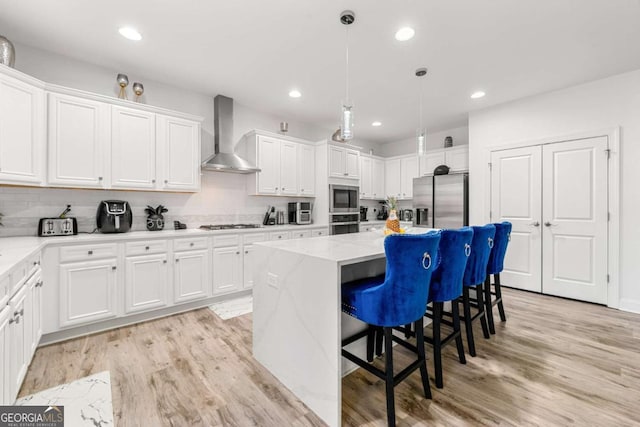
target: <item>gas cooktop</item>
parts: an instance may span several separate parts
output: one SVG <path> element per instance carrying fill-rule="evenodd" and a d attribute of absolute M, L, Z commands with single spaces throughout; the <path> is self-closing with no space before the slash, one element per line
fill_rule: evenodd
<path fill-rule="evenodd" d="M 198 228 L 208 230 L 216 230 L 237 229 L 261 228 L 261 225 L 259 224 L 211 224 L 209 225 L 202 225 Z"/>

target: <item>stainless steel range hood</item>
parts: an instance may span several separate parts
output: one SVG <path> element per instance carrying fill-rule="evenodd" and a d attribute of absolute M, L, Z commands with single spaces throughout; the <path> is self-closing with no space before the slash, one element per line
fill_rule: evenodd
<path fill-rule="evenodd" d="M 238 155 L 234 153 L 233 128 L 233 99 L 218 94 L 214 99 L 214 125 L 215 137 L 214 135 L 215 149 L 214 154 L 207 159 L 202 164 L 202 168 L 206 170 L 246 174 L 260 172 L 260 169 Z"/>

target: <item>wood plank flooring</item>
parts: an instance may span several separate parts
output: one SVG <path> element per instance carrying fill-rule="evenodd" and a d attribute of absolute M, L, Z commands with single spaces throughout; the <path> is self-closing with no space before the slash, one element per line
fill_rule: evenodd
<path fill-rule="evenodd" d="M 502 324 L 496 315 L 496 335 L 485 341 L 478 330 L 476 334 L 477 358 L 467 357 L 468 363 L 460 366 L 455 355 L 455 345 L 444 350 L 445 389 L 437 390 L 432 380 L 433 400 L 423 399 L 418 372 L 396 387 L 396 409 L 399 426 L 567 426 L 619 426 L 640 425 L 640 316 L 590 304 L 505 289 L 504 296 L 508 322 Z M 21 391 L 22 396 L 105 370 L 111 371 L 114 414 L 117 426 L 316 426 L 324 424 L 251 357 L 251 314 L 224 321 L 206 308 L 191 312 L 52 345 L 38 349 Z M 386 425 L 384 383 L 361 369 L 343 379 L 343 424 L 351 426 L 381 426 Z M 404 349 L 396 347 L 394 358 L 399 368 L 410 359 Z M 429 361 L 429 372 L 433 376 L 433 364 Z"/>

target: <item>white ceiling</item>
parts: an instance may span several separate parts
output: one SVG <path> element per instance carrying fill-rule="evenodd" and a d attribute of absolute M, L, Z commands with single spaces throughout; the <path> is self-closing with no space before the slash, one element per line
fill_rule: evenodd
<path fill-rule="evenodd" d="M 344 96 L 345 69 L 344 64 L 345 30 L 338 17 L 343 9 L 353 9 L 357 20 L 350 28 L 351 97 L 355 103 L 356 136 L 380 143 L 414 136 L 418 118 L 417 110 L 419 82 L 413 71 L 422 65 L 430 68 L 424 84 L 425 122 L 431 131 L 464 124 L 471 110 L 640 68 L 640 0 L 411 0 L 379 1 L 258 0 L 214 1 L 125 0 L 95 1 L 79 0 L 0 0 L 0 34 L 22 43 L 211 95 L 222 93 L 247 106 L 279 115 L 285 120 L 303 120 L 328 128 L 338 128 L 340 101 Z M 143 34 L 143 40 L 135 43 L 122 38 L 116 30 L 122 25 L 136 26 Z M 394 40 L 395 29 L 408 24 L 416 29 L 415 39 L 402 43 Z M 480 88 L 488 94 L 481 100 L 470 100 L 469 95 Z M 292 99 L 287 96 L 292 87 L 301 90 L 302 98 Z M 382 120 L 382 127 L 370 127 L 373 120 Z"/>

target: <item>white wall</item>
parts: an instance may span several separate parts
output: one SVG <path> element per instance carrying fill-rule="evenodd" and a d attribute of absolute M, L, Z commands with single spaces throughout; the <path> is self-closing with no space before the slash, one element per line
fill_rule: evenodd
<path fill-rule="evenodd" d="M 636 259 L 640 249 L 640 229 L 637 225 L 637 218 L 640 211 L 640 198 L 637 185 L 640 180 L 640 84 L 640 70 L 550 93 L 528 98 L 470 114 L 469 121 L 470 151 L 470 173 L 476 181 L 486 182 L 488 173 L 487 163 L 489 148 L 497 146 L 502 146 L 515 143 L 524 144 L 545 138 L 560 138 L 572 134 L 620 127 L 621 203 L 620 254 L 620 307 L 640 312 L 640 264 Z M 470 197 L 470 219 L 472 223 L 482 223 L 488 220 L 488 207 L 486 203 L 486 193 L 482 191 L 472 191 Z"/>
<path fill-rule="evenodd" d="M 462 126 L 446 130 L 427 133 L 426 141 L 427 151 L 444 147 L 444 140 L 447 135 L 453 137 L 453 145 L 455 146 L 468 144 L 469 140 L 469 130 L 467 126 Z M 381 144 L 378 150 L 374 150 L 374 154 L 385 157 L 389 157 L 402 155 L 411 154 L 416 152 L 416 139 L 413 137 L 397 141 Z"/>
<path fill-rule="evenodd" d="M 167 221 L 180 220 L 192 227 L 207 223 L 259 222 L 268 205 L 274 205 L 279 209 L 285 209 L 287 201 L 297 201 L 295 198 L 248 196 L 246 190 L 246 176 L 242 175 L 205 171 L 202 178 L 202 191 L 198 194 L 186 194 L 119 191 L 47 189 L 23 187 L 0 187 L 0 210 L 5 216 L 0 236 L 19 235 L 35 235 L 38 218 L 56 216 L 63 210 L 67 203 L 72 204 L 72 214 L 78 217 L 81 231 L 91 231 L 95 224 L 95 211 L 99 200 L 120 199 L 129 201 L 134 209 L 134 229 L 145 230 L 144 206 L 149 205 L 165 204 L 170 210 L 165 217 Z M 117 96 L 119 89 L 115 81 L 118 71 L 127 74 L 127 70 L 107 69 L 21 44 L 16 44 L 16 69 L 47 82 L 110 96 Z M 203 159 L 213 153 L 213 94 L 198 93 L 151 80 L 145 77 L 128 74 L 130 85 L 135 81 L 143 82 L 145 89 L 142 102 L 204 117 L 202 138 L 203 146 L 202 155 Z M 277 132 L 282 118 L 235 103 L 234 108 L 234 138 L 237 144 L 243 135 L 253 129 L 261 129 Z M 334 130 L 321 128 L 309 123 L 290 121 L 288 135 L 314 141 L 330 137 Z M 377 145 L 364 141 L 357 141 L 358 145 L 368 148 Z M 223 94 L 232 98 L 234 94 Z M 132 99 L 130 86 L 128 93 Z"/>

